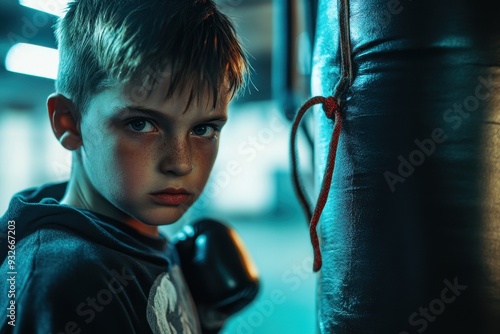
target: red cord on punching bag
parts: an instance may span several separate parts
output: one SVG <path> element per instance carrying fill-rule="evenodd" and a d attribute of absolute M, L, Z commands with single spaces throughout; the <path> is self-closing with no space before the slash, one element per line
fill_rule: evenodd
<path fill-rule="evenodd" d="M 347 91 L 353 80 L 353 74 L 350 36 L 349 13 L 349 0 L 338 0 L 338 9 L 340 40 L 341 70 L 339 81 L 335 88 L 333 95 L 328 97 L 318 96 L 309 99 L 299 110 L 293 123 L 291 136 L 292 166 L 293 183 L 299 200 L 305 211 L 309 221 L 310 236 L 314 252 L 313 272 L 320 271 L 322 264 L 322 260 L 317 230 L 317 226 L 322 212 L 327 201 L 332 181 L 335 163 L 335 159 L 342 125 L 342 120 L 339 108 L 339 101 L 341 96 Z M 322 103 L 323 109 L 327 117 L 335 122 L 334 129 L 330 142 L 325 171 L 319 195 L 313 212 L 312 213 L 299 179 L 297 167 L 296 146 L 296 134 L 301 120 L 308 109 L 314 105 Z"/>
<path fill-rule="evenodd" d="M 336 153 L 342 125 L 342 119 L 339 110 L 339 105 L 334 97 L 327 97 L 317 96 L 308 100 L 299 110 L 293 124 L 291 134 L 292 166 L 293 183 L 299 200 L 307 214 L 310 225 L 310 236 L 314 251 L 314 258 L 313 271 L 316 272 L 321 269 L 322 261 L 319 240 L 317 232 L 317 226 L 324 207 L 327 201 L 334 170 Z M 296 135 L 300 122 L 304 115 L 312 106 L 321 103 L 323 106 L 323 110 L 328 118 L 334 120 L 335 125 L 330 143 L 329 151 L 327 159 L 325 171 L 320 191 L 316 205 L 312 215 L 299 178 L 297 166 L 296 143 Z"/>

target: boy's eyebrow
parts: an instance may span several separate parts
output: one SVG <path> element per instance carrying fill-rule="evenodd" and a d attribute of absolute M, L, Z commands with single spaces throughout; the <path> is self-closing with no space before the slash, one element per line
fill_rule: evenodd
<path fill-rule="evenodd" d="M 129 113 L 140 114 L 144 116 L 154 117 L 166 121 L 166 122 L 171 121 L 171 117 L 166 115 L 159 111 L 152 109 L 147 108 L 140 106 L 126 106 L 120 109 L 120 111 L 131 112 Z M 210 117 L 210 116 L 205 119 L 199 121 L 204 122 L 209 122 L 218 121 L 227 122 L 227 116 L 219 114 L 218 116 L 217 114 Z"/>

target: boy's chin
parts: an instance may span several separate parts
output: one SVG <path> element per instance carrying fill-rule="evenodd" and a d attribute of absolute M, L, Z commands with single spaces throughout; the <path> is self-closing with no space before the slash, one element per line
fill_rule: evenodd
<path fill-rule="evenodd" d="M 188 207 L 182 207 L 175 206 L 169 207 L 159 208 L 156 210 L 151 210 L 150 212 L 144 213 L 140 216 L 135 216 L 138 220 L 147 225 L 154 226 L 159 226 L 172 224 L 178 221 L 184 214 L 187 211 Z"/>

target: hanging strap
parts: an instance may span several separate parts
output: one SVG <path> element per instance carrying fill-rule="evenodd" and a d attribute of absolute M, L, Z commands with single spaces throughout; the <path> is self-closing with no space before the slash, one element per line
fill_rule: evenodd
<path fill-rule="evenodd" d="M 332 97 L 327 97 L 317 96 L 308 100 L 300 109 L 293 124 L 291 138 L 292 162 L 292 169 L 293 181 L 296 192 L 300 202 L 306 212 L 309 222 L 310 236 L 314 251 L 314 260 L 313 269 L 316 273 L 321 267 L 322 261 L 318 235 L 316 229 L 320 216 L 327 201 L 334 170 L 336 153 L 342 125 L 342 119 L 340 115 L 337 100 Z M 327 118 L 334 120 L 335 125 L 330 144 L 324 176 L 321 187 L 320 193 L 313 213 L 312 213 L 300 180 L 297 165 L 296 142 L 296 135 L 300 122 L 304 115 L 312 106 L 320 103 L 323 104 L 323 109 Z"/>
<path fill-rule="evenodd" d="M 317 96 L 310 99 L 300 108 L 293 123 L 291 137 L 292 176 L 296 193 L 309 221 L 309 228 L 311 241 L 313 246 L 314 256 L 313 271 L 316 272 L 320 270 L 322 265 L 322 259 L 317 230 L 317 226 L 322 212 L 327 201 L 332 181 L 334 171 L 336 154 L 340 135 L 342 128 L 342 118 L 340 113 L 339 102 L 340 97 L 347 91 L 353 79 L 349 19 L 349 0 L 338 0 L 340 34 L 341 76 L 335 88 L 333 96 L 325 97 L 321 96 Z M 330 142 L 325 171 L 321 186 L 320 192 L 313 213 L 305 195 L 305 192 L 300 181 L 297 164 L 296 141 L 296 135 L 301 121 L 304 115 L 312 106 L 317 104 L 322 104 L 326 117 L 334 121 L 334 129 Z"/>

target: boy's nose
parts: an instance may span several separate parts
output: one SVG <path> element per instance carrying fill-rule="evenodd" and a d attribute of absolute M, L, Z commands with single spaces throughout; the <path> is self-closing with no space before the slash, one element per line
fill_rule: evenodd
<path fill-rule="evenodd" d="M 163 157 L 160 163 L 160 169 L 162 173 L 167 174 L 173 174 L 179 176 L 187 175 L 192 172 L 193 168 L 192 162 L 191 149 L 189 143 L 184 140 L 174 139 L 166 143 L 166 149 L 163 150 Z"/>

